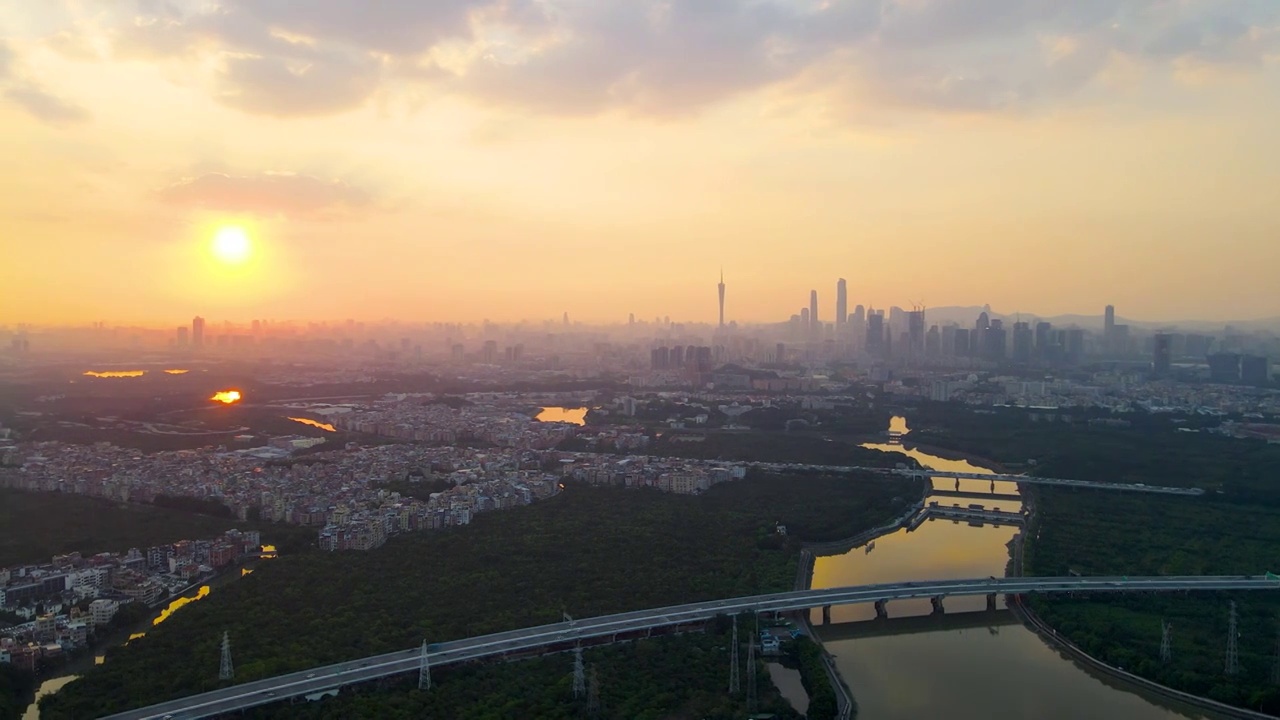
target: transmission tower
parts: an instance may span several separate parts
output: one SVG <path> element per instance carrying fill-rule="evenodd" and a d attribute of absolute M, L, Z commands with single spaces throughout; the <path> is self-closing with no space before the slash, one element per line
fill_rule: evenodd
<path fill-rule="evenodd" d="M 430 665 L 427 642 L 424 640 L 422 644 L 420 656 L 419 681 L 419 690 L 427 691 L 431 689 L 431 684 Z"/>
<path fill-rule="evenodd" d="M 748 645 L 747 666 L 746 670 L 747 676 L 747 705 L 748 713 L 756 713 L 757 695 L 757 677 L 755 657 L 755 651 L 756 645 L 754 634 L 749 640 Z"/>
<path fill-rule="evenodd" d="M 594 663 L 588 679 L 587 700 L 587 710 L 589 718 L 599 718 L 601 711 L 601 707 L 599 693 L 599 685 L 598 676 Z"/>
<path fill-rule="evenodd" d="M 224 632 L 224 636 L 221 645 L 221 656 L 219 676 L 219 680 L 232 680 L 234 676 L 234 670 L 231 655 L 231 650 L 228 632 Z"/>
<path fill-rule="evenodd" d="M 574 664 L 572 689 L 574 700 L 581 699 L 586 692 L 584 666 L 582 656 L 582 649 L 580 644 L 575 647 L 574 654 Z"/>
<path fill-rule="evenodd" d="M 1162 621 L 1162 636 L 1160 650 L 1160 658 L 1161 662 L 1167 664 L 1171 658 L 1171 623 Z"/>
<path fill-rule="evenodd" d="M 740 688 L 739 675 L 738 633 L 737 630 L 737 617 L 733 616 L 733 621 L 732 634 L 730 650 L 730 668 L 729 691 L 730 695 L 738 693 Z"/>
<path fill-rule="evenodd" d="M 1237 637 L 1238 633 L 1237 626 L 1237 613 L 1236 604 L 1233 600 L 1230 605 L 1228 634 L 1225 664 L 1225 674 L 1229 676 L 1237 674 L 1239 670 L 1238 659 Z"/>

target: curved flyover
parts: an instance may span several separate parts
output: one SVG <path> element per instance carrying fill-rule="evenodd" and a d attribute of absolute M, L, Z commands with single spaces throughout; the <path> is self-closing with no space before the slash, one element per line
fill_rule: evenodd
<path fill-rule="evenodd" d="M 1075 592 L 1138 592 L 1212 590 L 1280 590 L 1280 579 L 1273 576 L 1174 576 L 1168 577 L 1083 577 L 993 578 L 911 582 L 796 591 L 701 602 L 569 621 L 435 644 L 427 656 L 431 667 L 589 640 L 708 620 L 717 615 L 754 611 L 791 611 L 818 607 L 924 597 Z M 342 686 L 417 671 L 422 661 L 421 649 L 415 648 L 249 682 L 108 716 L 107 720 L 187 720 L 210 717 L 301 696 L 336 690 Z"/>

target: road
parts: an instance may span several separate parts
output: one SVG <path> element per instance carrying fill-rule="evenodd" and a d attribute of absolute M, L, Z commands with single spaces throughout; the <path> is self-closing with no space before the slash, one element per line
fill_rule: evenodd
<path fill-rule="evenodd" d="M 1071 592 L 1075 591 L 1110 592 L 1210 590 L 1280 590 L 1280 581 L 1260 576 L 1191 576 L 1187 577 L 1112 577 L 988 578 L 897 583 L 796 591 L 703 602 L 569 621 L 441 643 L 433 646 L 428 658 L 432 667 L 558 645 L 568 646 L 577 641 L 611 637 L 620 634 L 705 621 L 717 615 L 754 611 L 784 611 L 920 597 Z M 249 682 L 109 716 L 108 720 L 159 720 L 163 718 L 187 720 L 209 717 L 389 676 L 419 671 L 421 650 L 415 648 Z"/>

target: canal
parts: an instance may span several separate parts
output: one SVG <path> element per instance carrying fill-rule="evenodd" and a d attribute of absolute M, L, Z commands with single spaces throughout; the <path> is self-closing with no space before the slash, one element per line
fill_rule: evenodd
<path fill-rule="evenodd" d="M 928 599 L 894 601 L 887 605 L 889 619 L 873 622 L 875 611 L 869 604 L 831 608 L 831 625 L 821 626 L 821 612 L 812 613 L 813 626 L 857 700 L 860 720 L 903 720 L 925 717 L 975 720 L 999 717 L 1065 720 L 1080 718 L 1124 718 L 1128 720 L 1168 720 L 1176 718 L 1218 718 L 1222 716 L 1177 704 L 1092 672 L 1048 645 L 1005 613 L 973 614 L 967 622 L 963 614 L 986 611 L 985 597 L 946 598 L 946 616 L 925 621 L 932 608 Z M 812 588 L 877 583 L 994 576 L 1005 576 L 1010 543 L 1020 530 L 1015 527 L 972 526 L 966 522 L 932 518 L 910 533 L 903 528 L 840 555 L 816 558 Z M 1011 512 L 1021 511 L 1016 483 L 934 478 L 927 502 L 965 507 L 974 503 Z M 892 442 L 863 447 L 907 454 L 931 470 L 985 473 L 993 472 L 967 460 L 942 458 Z M 900 437 L 909 432 L 904 418 L 894 418 L 890 435 Z M 993 493 L 1000 498 L 957 497 L 936 492 Z"/>

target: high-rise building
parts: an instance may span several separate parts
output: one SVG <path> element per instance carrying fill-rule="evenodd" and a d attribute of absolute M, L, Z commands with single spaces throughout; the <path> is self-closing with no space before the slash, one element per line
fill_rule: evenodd
<path fill-rule="evenodd" d="M 1220 383 L 1231 383 L 1238 382 L 1241 378 L 1241 356 L 1236 353 L 1229 353 L 1219 352 L 1207 356 L 1211 382 Z"/>
<path fill-rule="evenodd" d="M 1158 377 L 1167 377 L 1171 371 L 1172 347 L 1172 335 L 1165 333 L 1158 333 L 1154 336 L 1153 355 L 1153 374 Z"/>
<path fill-rule="evenodd" d="M 1030 363 L 1034 336 L 1029 323 L 1018 321 L 1013 325 L 1013 347 L 1012 358 L 1014 362 L 1024 364 Z"/>
<path fill-rule="evenodd" d="M 818 295 L 817 290 L 811 290 L 810 296 L 809 311 L 810 333 L 815 340 L 819 335 L 818 331 L 821 325 L 819 320 L 818 311 Z"/>
<path fill-rule="evenodd" d="M 841 334 L 848 320 L 847 291 L 847 284 L 845 278 L 841 278 L 837 280 L 836 295 L 836 320 L 837 334 Z"/>
<path fill-rule="evenodd" d="M 874 357 L 884 357 L 885 348 L 884 311 L 869 310 L 867 315 L 866 346 L 866 351 Z"/>
<path fill-rule="evenodd" d="M 1245 383 L 1253 385 L 1267 385 L 1270 381 L 1268 363 L 1268 358 L 1264 356 L 1245 355 L 1240 358 L 1240 380 Z"/>
<path fill-rule="evenodd" d="M 203 347 L 204 341 L 205 318 L 196 315 L 192 322 L 192 344 L 195 348 L 199 348 Z"/>
<path fill-rule="evenodd" d="M 908 312 L 907 317 L 908 332 L 907 345 L 907 357 L 919 357 L 924 354 L 925 332 L 925 311 L 920 307 Z"/>
<path fill-rule="evenodd" d="M 718 286 L 719 312 L 719 327 L 723 328 L 725 324 L 725 292 L 726 288 L 723 277 L 723 270 L 721 270 L 720 279 Z"/>
<path fill-rule="evenodd" d="M 1110 337 L 1112 330 L 1115 325 L 1115 309 L 1113 305 L 1106 305 L 1104 311 L 1104 337 Z"/>
<path fill-rule="evenodd" d="M 176 331 L 175 344 L 179 347 L 186 347 L 189 341 L 188 336 L 188 328 L 185 326 L 177 326 Z"/>

